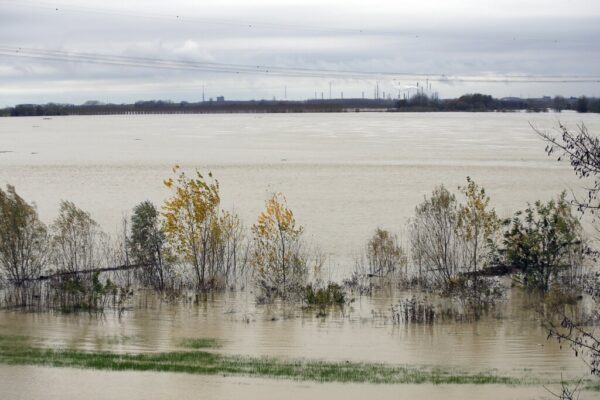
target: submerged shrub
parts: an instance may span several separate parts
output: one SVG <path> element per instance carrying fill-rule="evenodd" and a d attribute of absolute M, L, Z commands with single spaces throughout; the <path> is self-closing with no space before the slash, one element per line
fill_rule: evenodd
<path fill-rule="evenodd" d="M 461 202 L 443 186 L 439 186 L 416 208 L 410 229 L 413 260 L 418 268 L 418 279 L 430 286 L 444 287 L 451 284 L 464 274 L 476 275 L 497 259 L 497 243 L 499 238 L 500 224 L 494 209 L 490 207 L 490 199 L 483 188 L 467 176 L 467 184 L 459 189 L 465 200 Z M 472 289 L 477 290 L 477 284 L 475 280 Z"/>
<path fill-rule="evenodd" d="M 312 285 L 307 285 L 304 291 L 303 298 L 305 303 L 310 306 L 323 306 L 323 307 L 335 305 L 343 306 L 346 302 L 346 296 L 342 287 L 335 283 L 330 283 L 325 287 L 315 287 Z"/>
<path fill-rule="evenodd" d="M 436 312 L 435 308 L 432 304 L 422 300 L 418 300 L 414 295 L 412 298 L 402 300 L 397 304 L 392 306 L 391 313 L 392 311 L 392 320 L 394 324 L 407 323 L 421 323 L 430 324 L 434 322 L 436 318 Z"/>
<path fill-rule="evenodd" d="M 502 252 L 507 263 L 517 268 L 523 272 L 526 286 L 545 292 L 549 290 L 552 283 L 563 274 L 571 274 L 580 268 L 584 257 L 584 251 L 582 243 L 582 229 L 578 220 L 572 213 L 570 205 L 566 202 L 566 193 L 564 192 L 555 200 L 551 200 L 547 203 L 537 202 L 523 211 L 518 211 L 511 220 L 505 222 L 504 245 Z"/>
<path fill-rule="evenodd" d="M 466 277 L 464 275 L 452 280 L 450 286 L 449 284 L 441 294 L 445 297 L 451 299 L 460 305 L 465 318 L 468 319 L 479 319 L 483 314 L 491 309 L 501 300 L 505 297 L 506 287 L 496 278 L 486 277 L 482 277 L 475 275 Z"/>
<path fill-rule="evenodd" d="M 402 300 L 391 307 L 393 323 L 431 323 L 439 321 L 472 321 L 480 319 L 485 313 L 491 310 L 498 302 L 504 298 L 507 289 L 497 278 L 489 278 L 460 276 L 456 278 L 452 278 L 442 290 L 436 290 L 433 296 L 439 301 L 431 302 L 428 298 L 422 299 L 415 296 Z"/>
<path fill-rule="evenodd" d="M 101 242 L 104 238 L 104 233 L 100 231 L 99 226 L 89 213 L 79 208 L 73 203 L 69 201 L 62 201 L 60 204 L 59 215 L 51 226 L 52 236 L 52 259 L 54 267 L 60 272 L 77 273 L 92 270 L 100 267 L 101 259 Z"/>
<path fill-rule="evenodd" d="M 141 266 L 138 272 L 138 277 L 143 284 L 162 290 L 165 289 L 167 270 L 166 272 L 165 259 L 166 251 L 165 244 L 166 240 L 165 235 L 160 226 L 160 213 L 150 201 L 145 201 L 135 206 L 131 220 L 131 235 L 127 243 L 130 250 L 133 262 Z"/>
<path fill-rule="evenodd" d="M 551 309 L 555 309 L 562 306 L 567 305 L 575 305 L 577 301 L 581 299 L 582 295 L 567 287 L 563 287 L 559 285 L 552 285 L 551 289 L 547 291 L 544 295 L 544 303 Z"/>
<path fill-rule="evenodd" d="M 354 259 L 355 267 L 351 276 L 343 281 L 343 285 L 349 289 L 364 295 L 370 295 L 373 290 L 394 283 L 399 279 L 406 279 L 406 275 L 407 257 L 404 249 L 400 246 L 397 235 L 381 228 L 377 228 L 372 236 L 365 245 L 365 251 Z"/>
<path fill-rule="evenodd" d="M 108 307 L 114 307 L 120 309 L 130 297 L 134 294 L 129 288 L 117 285 L 109 278 L 102 280 L 100 277 L 100 272 L 95 272 L 91 274 L 91 281 L 83 277 L 88 274 L 80 275 L 69 274 L 65 275 L 59 275 L 50 281 L 50 293 L 51 305 L 57 306 L 61 311 L 75 311 L 80 310 L 92 312 L 102 312 Z"/>
<path fill-rule="evenodd" d="M 302 236 L 304 230 L 302 226 L 297 225 L 293 212 L 287 207 L 286 200 L 282 195 L 276 194 L 266 202 L 265 209 L 259 216 L 256 224 L 252 226 L 253 240 L 253 246 L 251 261 L 257 284 L 264 297 L 269 298 L 277 297 L 288 298 L 300 294 L 308 276 L 308 257 L 304 252 Z"/>
<path fill-rule="evenodd" d="M 415 215 L 412 220 L 411 227 L 411 239 L 413 260 L 417 264 L 419 277 L 430 279 L 438 285 L 445 285 L 450 279 L 456 275 L 463 264 L 463 256 L 457 231 L 459 219 L 459 213 L 458 204 L 454 195 L 449 192 L 443 185 L 435 188 L 430 197 L 425 199 L 415 210 Z"/>
<path fill-rule="evenodd" d="M 16 283 L 22 283 L 26 280 L 37 277 L 45 265 L 47 245 L 47 233 L 45 225 L 39 219 L 36 209 L 17 194 L 14 187 L 9 185 L 5 192 L 0 188 L 0 265 L 5 277 Z"/>
<path fill-rule="evenodd" d="M 476 273 L 489 266 L 496 256 L 501 222 L 498 218 L 494 209 L 490 207 L 490 199 L 487 195 L 484 188 L 475 183 L 470 177 L 467 177 L 467 185 L 459 188 L 464 197 L 464 203 L 459 204 L 458 217 L 458 222 L 456 230 L 465 257 L 463 270 L 472 273 Z"/>
<path fill-rule="evenodd" d="M 31 290 L 34 285 L 34 281 L 41 273 L 46 266 L 48 245 L 46 227 L 39 219 L 35 207 L 29 204 L 17 194 L 14 187 L 9 185 L 5 192 L 0 188 L 0 279 L 6 282 L 15 288 L 15 292 L 11 296 L 13 301 L 18 305 L 25 305 L 31 301 Z"/>
<path fill-rule="evenodd" d="M 372 282 L 372 275 L 369 274 L 368 269 L 364 261 L 363 255 L 359 257 L 355 258 L 354 269 L 351 275 L 347 278 L 343 280 L 343 286 L 349 290 L 356 292 L 361 295 L 371 295 L 373 290 L 374 286 Z"/>
<path fill-rule="evenodd" d="M 369 275 L 377 277 L 386 277 L 396 272 L 402 267 L 406 265 L 406 257 L 404 251 L 399 245 L 397 236 L 386 230 L 377 228 L 374 234 L 367 244 L 367 250 L 366 255 L 369 268 Z"/>

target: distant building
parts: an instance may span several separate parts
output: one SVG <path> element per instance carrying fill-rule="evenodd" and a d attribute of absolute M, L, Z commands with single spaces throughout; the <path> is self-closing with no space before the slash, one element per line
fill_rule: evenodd
<path fill-rule="evenodd" d="M 225 100 L 224 96 L 217 96 L 216 99 L 217 102 L 224 102 Z"/>

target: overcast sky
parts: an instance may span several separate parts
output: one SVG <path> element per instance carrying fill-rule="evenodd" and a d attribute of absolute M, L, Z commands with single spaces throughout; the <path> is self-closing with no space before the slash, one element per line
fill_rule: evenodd
<path fill-rule="evenodd" d="M 571 77 L 595 75 L 600 79 L 600 0 L 492 0 L 412 0 L 327 1 L 303 0 L 252 1 L 226 0 L 96 1 L 0 0 L 0 46 L 67 51 L 73 54 L 101 54 L 171 60 L 325 70 L 380 71 L 485 78 L 509 75 L 556 75 Z M 55 60 L 0 55 L 0 106 L 22 103 L 68 102 L 79 103 L 89 100 L 128 102 L 142 99 L 201 100 L 204 86 L 207 98 L 222 95 L 229 99 L 289 98 L 329 97 L 330 84 L 333 97 L 373 96 L 375 84 L 381 91 L 396 97 L 400 91 L 410 91 L 418 80 L 406 76 L 310 77 L 238 73 L 220 73 L 197 70 L 144 68 Z M 432 89 L 445 98 L 476 91 L 499 96 L 583 95 L 600 96 L 600 83 L 590 82 L 570 83 L 467 83 L 450 80 L 446 82 L 432 82 Z"/>

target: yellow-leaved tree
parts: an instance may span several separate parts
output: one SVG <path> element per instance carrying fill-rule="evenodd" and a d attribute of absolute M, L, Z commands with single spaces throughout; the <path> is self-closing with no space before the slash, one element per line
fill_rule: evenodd
<path fill-rule="evenodd" d="M 303 228 L 297 225 L 293 212 L 288 208 L 285 197 L 278 193 L 265 202 L 265 210 L 259 215 L 257 223 L 252 226 L 253 242 L 253 248 L 251 262 L 259 287 L 267 297 L 278 296 L 285 298 L 299 291 L 305 283 L 308 273 L 307 260 L 302 250 L 303 245 L 302 238 Z"/>
<path fill-rule="evenodd" d="M 462 240 L 464 247 L 467 267 L 468 271 L 474 273 L 488 265 L 495 253 L 496 248 L 496 243 L 499 238 L 500 227 L 501 223 L 496 214 L 495 210 L 489 206 L 490 199 L 483 188 L 478 185 L 469 177 L 467 177 L 467 185 L 459 188 L 467 201 L 459 206 L 458 215 L 457 234 Z"/>
<path fill-rule="evenodd" d="M 207 289 L 206 274 L 210 262 L 211 250 L 215 240 L 215 236 L 218 232 L 220 198 L 218 181 L 212 177 L 210 171 L 207 179 L 197 171 L 195 177 L 189 178 L 180 170 L 179 166 L 175 166 L 172 173 L 176 175 L 175 179 L 171 178 L 164 181 L 165 186 L 173 191 L 172 197 L 165 201 L 163 208 L 164 224 L 163 228 L 168 243 L 182 259 L 193 267 L 196 277 L 196 285 L 199 290 Z"/>

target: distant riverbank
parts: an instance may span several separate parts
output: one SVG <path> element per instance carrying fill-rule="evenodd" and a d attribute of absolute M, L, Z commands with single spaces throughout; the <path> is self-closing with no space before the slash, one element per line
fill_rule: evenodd
<path fill-rule="evenodd" d="M 52 103 L 44 104 L 21 104 L 11 107 L 0 109 L 0 116 L 49 116 L 72 115 L 131 115 L 154 114 L 208 114 L 231 113 L 302 113 L 363 112 L 500 112 L 522 111 L 537 112 L 571 110 L 582 112 L 600 112 L 600 99 L 549 97 L 524 99 L 518 98 L 506 98 L 498 99 L 482 94 L 467 94 L 455 99 L 441 99 L 421 92 L 409 98 L 397 99 L 388 98 L 370 99 L 318 99 L 299 101 L 277 100 L 268 100 L 230 101 L 220 98 L 215 101 L 187 102 L 176 102 L 159 100 L 141 101 L 131 104 L 107 104 L 94 101 L 89 101 L 81 105 Z"/>

